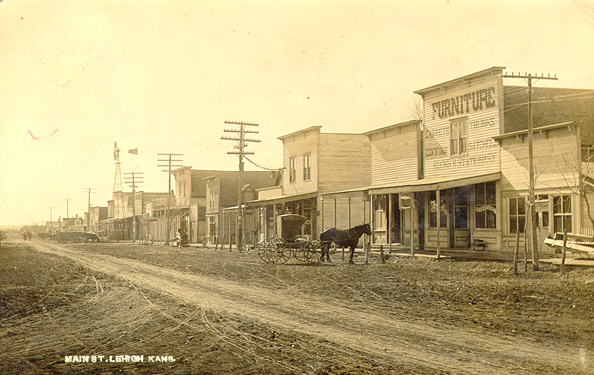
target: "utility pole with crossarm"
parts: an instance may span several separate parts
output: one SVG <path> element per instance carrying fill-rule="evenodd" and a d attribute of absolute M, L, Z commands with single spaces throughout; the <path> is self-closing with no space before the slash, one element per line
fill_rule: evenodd
<path fill-rule="evenodd" d="M 533 143 L 533 119 L 532 86 L 533 80 L 557 80 L 556 74 L 554 77 L 535 74 L 527 73 L 522 74 L 520 73 L 516 74 L 512 72 L 512 74 L 505 74 L 501 77 L 508 78 L 519 78 L 526 79 L 528 83 L 528 148 L 529 170 L 528 210 L 527 224 L 527 228 L 529 232 L 529 247 L 532 251 L 533 261 L 533 269 L 537 271 L 539 267 L 538 241 L 536 233 L 535 216 L 536 213 L 534 208 L 535 196 L 534 192 L 535 188 L 534 166 Z"/>
<path fill-rule="evenodd" d="M 237 206 L 238 210 L 237 216 L 236 235 L 236 246 L 238 250 L 242 249 L 245 220 L 243 220 L 244 211 L 242 205 L 243 205 L 242 196 L 242 173 L 244 170 L 244 166 L 243 159 L 245 155 L 251 155 L 255 152 L 244 150 L 248 146 L 248 142 L 262 142 L 258 139 L 246 138 L 246 134 L 258 134 L 258 130 L 250 130 L 246 127 L 254 127 L 259 126 L 259 124 L 243 122 L 225 121 L 225 124 L 238 125 L 239 129 L 224 129 L 224 132 L 229 133 L 235 133 L 235 136 L 222 136 L 221 140 L 230 140 L 238 142 L 234 147 L 234 150 L 226 153 L 231 154 L 238 155 L 239 162 L 238 183 L 238 202 Z"/>
<path fill-rule="evenodd" d="M 135 195 L 137 184 L 143 183 L 143 172 L 130 172 L 128 173 L 124 173 L 124 178 L 126 183 L 130 185 L 132 189 L 133 215 L 132 230 L 133 244 L 137 240 L 137 236 L 136 213 L 136 204 Z"/>
<path fill-rule="evenodd" d="M 158 159 L 158 162 L 168 163 L 166 164 L 159 164 L 158 167 L 164 167 L 168 168 L 161 171 L 168 173 L 169 180 L 167 201 L 166 216 L 166 236 L 165 245 L 167 246 L 169 244 L 170 226 L 171 228 L 170 219 L 170 207 L 171 185 L 171 179 L 172 169 L 182 167 L 182 165 L 176 163 L 181 163 L 182 160 L 176 158 L 181 158 L 184 154 L 168 153 L 158 153 L 158 156 L 166 156 L 166 159 Z"/>

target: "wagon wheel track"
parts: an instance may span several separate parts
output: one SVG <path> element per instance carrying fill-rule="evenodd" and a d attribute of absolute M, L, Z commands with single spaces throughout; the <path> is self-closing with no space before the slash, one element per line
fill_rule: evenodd
<path fill-rule="evenodd" d="M 540 369 L 555 369 L 559 366 L 579 371 L 579 352 L 574 348 L 560 349 L 518 338 L 486 334 L 482 331 L 466 329 L 434 322 L 421 322 L 409 321 L 397 316 L 388 316 L 366 309 L 354 309 L 343 301 L 311 295 L 284 295 L 274 290 L 244 285 L 235 282 L 205 277 L 198 274 L 187 275 L 182 272 L 129 259 L 70 250 L 67 246 L 59 245 L 45 246 L 37 245 L 41 251 L 68 257 L 98 271 L 121 276 L 142 287 L 162 292 L 206 310 L 221 311 L 248 321 L 258 321 L 288 332 L 293 332 L 330 343 L 335 353 L 338 347 L 348 353 L 363 352 L 386 363 L 404 363 L 422 368 L 432 368 L 447 372 L 466 373 L 523 372 L 523 368 Z M 237 339 L 218 329 L 206 316 L 205 324 L 216 333 L 230 340 L 230 345 L 253 355 L 253 349 L 246 347 L 245 336 Z"/>

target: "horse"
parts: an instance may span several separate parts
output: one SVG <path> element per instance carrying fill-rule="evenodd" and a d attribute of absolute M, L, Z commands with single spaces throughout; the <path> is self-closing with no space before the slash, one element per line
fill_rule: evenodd
<path fill-rule="evenodd" d="M 329 249 L 331 244 L 334 243 L 338 246 L 350 248 L 350 258 L 349 263 L 354 264 L 353 257 L 355 248 L 357 245 L 362 234 L 371 235 L 371 229 L 369 224 L 361 224 L 347 230 L 343 230 L 335 228 L 329 228 L 323 231 L 320 235 L 321 248 L 322 252 L 321 261 L 324 262 L 324 255 L 326 255 L 326 261 L 331 262 L 329 255 Z"/>

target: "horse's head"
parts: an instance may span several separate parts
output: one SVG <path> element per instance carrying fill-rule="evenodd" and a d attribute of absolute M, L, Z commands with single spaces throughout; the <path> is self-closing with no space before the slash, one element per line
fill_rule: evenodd
<path fill-rule="evenodd" d="M 363 233 L 369 235 L 371 235 L 371 228 L 369 224 L 363 224 Z"/>
<path fill-rule="evenodd" d="M 353 228 L 354 229 L 355 229 L 359 236 L 363 234 L 371 235 L 371 228 L 369 224 L 360 224 Z"/>

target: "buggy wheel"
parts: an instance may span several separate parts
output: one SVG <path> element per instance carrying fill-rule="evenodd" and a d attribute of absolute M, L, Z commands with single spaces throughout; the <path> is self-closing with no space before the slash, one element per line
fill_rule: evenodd
<path fill-rule="evenodd" d="M 319 263 L 321 261 L 322 257 L 322 253 L 321 242 L 317 240 L 313 240 L 315 241 L 311 241 L 311 252 L 309 260 L 309 262 L 315 263 Z"/>
<path fill-rule="evenodd" d="M 258 249 L 258 253 L 260 257 L 264 262 L 269 263 L 273 263 L 277 260 L 275 260 L 275 255 L 274 251 L 275 247 L 274 240 L 270 239 L 269 239 L 262 241 Z"/>
<path fill-rule="evenodd" d="M 313 248 L 312 243 L 310 241 L 303 243 L 302 246 L 293 250 L 293 254 L 295 258 L 299 261 L 304 262 L 310 262 L 315 252 Z"/>
<path fill-rule="evenodd" d="M 270 262 L 268 257 L 267 248 L 269 242 L 268 240 L 264 240 L 258 244 L 258 248 L 257 251 L 259 256 L 264 262 L 268 263 Z"/>
<path fill-rule="evenodd" d="M 275 255 L 275 263 L 283 264 L 285 263 L 291 258 L 292 254 L 291 248 L 289 248 L 285 247 L 283 243 L 278 243 L 280 244 L 276 244 L 274 253 Z"/>

